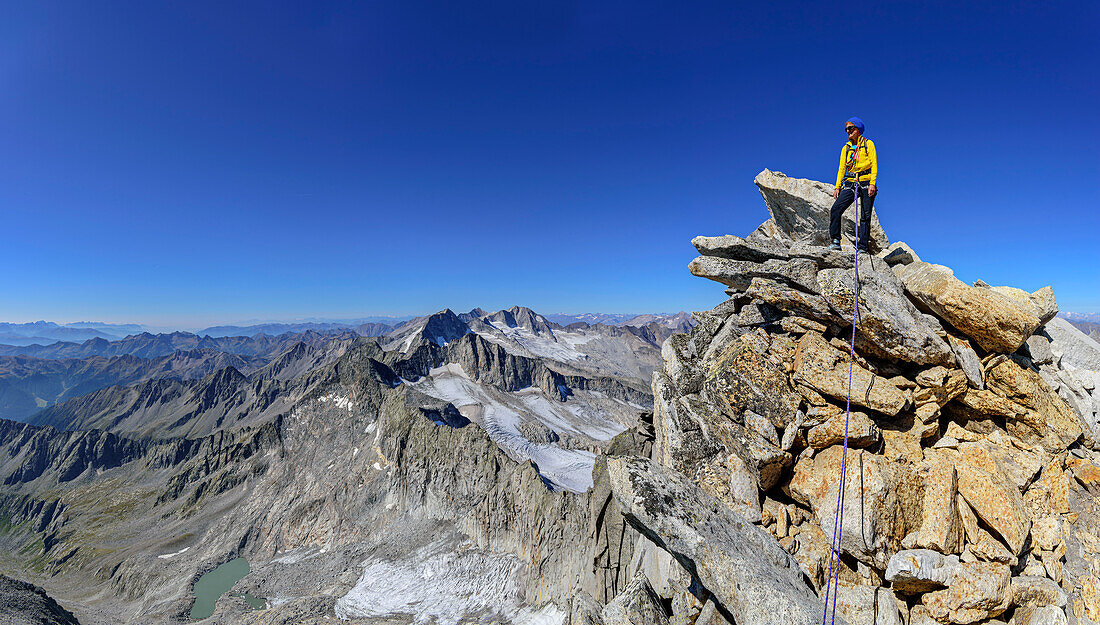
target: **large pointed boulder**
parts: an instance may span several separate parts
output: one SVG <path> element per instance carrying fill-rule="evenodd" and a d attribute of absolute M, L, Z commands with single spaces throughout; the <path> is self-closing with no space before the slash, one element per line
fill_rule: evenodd
<path fill-rule="evenodd" d="M 829 231 L 830 209 L 834 201 L 832 185 L 807 179 L 789 177 L 782 173 L 766 169 L 757 175 L 754 181 L 766 202 L 776 233 L 796 243 L 824 246 L 829 244 Z M 877 253 L 889 247 L 889 242 L 878 220 L 877 214 L 872 211 L 870 246 L 872 253 Z M 854 236 L 856 207 L 854 202 L 845 212 L 842 230 L 847 236 Z"/>

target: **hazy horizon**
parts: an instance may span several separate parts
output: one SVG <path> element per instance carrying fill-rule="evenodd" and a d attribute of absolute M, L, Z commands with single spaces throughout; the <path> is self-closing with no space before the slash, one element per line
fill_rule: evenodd
<path fill-rule="evenodd" d="M 197 323 L 189 321 L 167 322 L 162 320 L 136 321 L 85 319 L 76 319 L 69 321 L 41 318 L 19 321 L 10 319 L 0 318 L 0 323 L 23 324 L 30 324 L 38 322 L 52 322 L 62 326 L 77 323 L 100 323 L 120 326 L 133 325 L 149 328 L 157 328 L 166 331 L 192 331 L 221 326 L 250 326 L 272 324 L 337 323 L 365 322 L 361 319 L 378 319 L 381 323 L 385 319 L 392 319 L 401 322 L 414 318 L 429 315 L 449 309 L 456 314 L 467 313 L 474 308 L 460 310 L 453 307 L 444 307 L 434 310 L 400 315 L 372 314 L 340 316 L 313 315 L 298 317 L 257 317 L 224 321 L 217 320 L 207 323 Z M 542 316 L 565 315 L 620 315 L 624 316 L 657 315 L 672 315 L 687 311 L 629 311 L 625 312 L 588 310 L 575 312 L 557 310 L 551 311 L 540 310 L 527 306 Z M 491 313 L 510 308 L 514 305 L 523 307 L 523 304 L 514 304 L 500 308 L 479 307 Z"/>

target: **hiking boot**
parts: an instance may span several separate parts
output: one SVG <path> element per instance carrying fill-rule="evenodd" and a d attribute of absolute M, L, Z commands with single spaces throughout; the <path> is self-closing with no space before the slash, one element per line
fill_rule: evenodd
<path fill-rule="evenodd" d="M 858 253 L 869 254 L 869 250 L 867 246 L 860 245 L 857 248 Z"/>
<path fill-rule="evenodd" d="M 829 247 L 830 250 L 835 250 L 839 251 L 841 248 L 840 240 L 838 239 L 834 239 Z"/>

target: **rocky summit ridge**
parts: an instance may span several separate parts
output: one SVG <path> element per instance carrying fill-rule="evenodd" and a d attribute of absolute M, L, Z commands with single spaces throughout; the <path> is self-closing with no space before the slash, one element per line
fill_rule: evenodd
<path fill-rule="evenodd" d="M 1095 500 L 1099 433 L 1095 372 L 1079 366 L 1094 348 L 1084 335 L 1067 332 L 1050 286 L 1031 292 L 1012 287 L 961 283 L 948 267 L 925 262 L 905 243 L 889 243 L 875 216 L 871 254 L 859 254 L 859 308 L 852 379 L 847 479 L 843 515 L 838 612 L 848 623 L 1014 623 L 1092 623 L 1100 620 L 1100 508 Z M 654 376 L 655 460 L 678 471 L 727 507 L 763 527 L 795 559 L 817 593 L 824 587 L 838 494 L 849 377 L 849 348 L 855 304 L 853 250 L 832 251 L 823 246 L 823 226 L 831 201 L 822 184 L 765 170 L 756 179 L 772 217 L 749 236 L 696 237 L 692 242 L 701 255 L 690 264 L 691 273 L 726 285 L 727 301 L 695 316 L 699 324 L 688 334 L 675 335 L 664 345 L 665 369 Z"/>
<path fill-rule="evenodd" d="M 1035 625 L 1100 623 L 1100 421 L 1100 345 L 1059 318 L 1053 291 L 961 283 L 947 267 L 928 263 L 873 222 L 871 254 L 860 254 L 855 358 L 849 363 L 849 344 L 856 307 L 854 249 L 828 250 L 823 236 L 830 186 L 765 170 L 755 179 L 771 217 L 749 236 L 696 236 L 692 274 L 721 283 L 726 296 L 714 309 L 693 313 L 695 327 L 664 340 L 649 394 L 623 379 L 573 370 L 603 355 L 578 351 L 575 332 L 524 310 L 448 312 L 411 321 L 383 341 L 358 344 L 293 381 L 297 393 L 276 416 L 206 431 L 202 437 L 164 440 L 0 422 L 0 568 L 31 579 L 85 623 L 185 623 L 197 577 L 234 557 L 247 557 L 253 570 L 232 591 L 270 599 L 267 608 L 253 611 L 238 595 L 220 598 L 209 623 L 499 624 L 556 625 L 779 625 L 820 623 L 840 476 L 850 366 L 852 385 L 836 623 L 852 625 Z M 590 483 L 554 481 L 554 476 L 575 475 L 578 465 L 591 474 Z M 523 411 L 544 410 L 542 426 Z M 321 362 L 303 348 L 297 361 Z"/>

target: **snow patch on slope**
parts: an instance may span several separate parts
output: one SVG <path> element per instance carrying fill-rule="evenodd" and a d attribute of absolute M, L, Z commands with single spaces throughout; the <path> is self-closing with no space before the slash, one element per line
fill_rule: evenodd
<path fill-rule="evenodd" d="M 587 335 L 560 330 L 554 331 L 550 337 L 541 336 L 522 326 L 511 327 L 499 321 L 490 321 L 489 325 L 500 333 L 499 337 L 494 333 L 482 333 L 483 337 L 492 342 L 500 344 L 506 347 L 517 346 L 523 350 L 535 356 L 544 357 L 564 362 L 572 362 L 587 359 L 586 355 L 575 347 L 591 341 L 594 337 Z"/>
<path fill-rule="evenodd" d="M 540 474 L 556 487 L 582 493 L 591 487 L 595 454 L 589 451 L 564 449 L 554 443 L 533 443 L 520 432 L 520 424 L 536 420 L 558 433 L 577 434 L 601 441 L 608 440 L 626 429 L 623 425 L 609 418 L 592 406 L 584 403 L 584 397 L 578 394 L 565 403 L 548 400 L 537 388 L 528 388 L 511 394 L 472 381 L 458 364 L 449 364 L 431 370 L 429 375 L 410 385 L 425 394 L 453 404 L 462 414 L 482 427 L 509 456 L 520 462 L 531 460 L 538 466 Z"/>
<path fill-rule="evenodd" d="M 176 552 L 165 554 L 156 556 L 160 559 L 170 559 L 187 551 L 191 548 L 188 546 Z"/>
<path fill-rule="evenodd" d="M 417 551 L 407 560 L 391 561 L 373 556 L 363 563 L 363 573 L 356 585 L 344 596 L 335 601 L 335 614 L 342 619 L 406 614 L 414 616 L 413 625 L 456 625 L 465 618 L 476 617 L 482 622 L 501 622 L 516 625 L 562 625 L 568 615 L 550 603 L 540 610 L 524 605 L 522 598 L 522 579 L 526 571 L 525 563 L 511 554 L 495 554 L 473 549 L 454 551 L 446 541 L 438 541 Z"/>
<path fill-rule="evenodd" d="M 347 397 L 330 393 L 326 395 L 319 397 L 318 401 L 322 403 L 327 403 L 331 401 L 337 407 L 346 409 L 350 412 L 354 409 L 355 403 Z"/>

